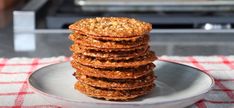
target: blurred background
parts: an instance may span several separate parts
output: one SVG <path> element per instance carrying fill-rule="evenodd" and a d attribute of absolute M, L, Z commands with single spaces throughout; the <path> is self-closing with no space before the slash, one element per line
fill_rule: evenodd
<path fill-rule="evenodd" d="M 136 18 L 148 22 L 152 23 L 153 27 L 151 34 L 151 49 L 155 51 L 159 55 L 188 56 L 201 55 L 205 56 L 210 55 L 230 55 L 234 54 L 234 0 L 117 0 L 40 0 L 0 0 L 0 57 L 41 57 L 64 56 L 70 56 L 69 46 L 73 43 L 67 39 L 69 32 L 68 26 L 75 21 L 84 18 L 89 17 L 112 16 L 116 16 Z"/>

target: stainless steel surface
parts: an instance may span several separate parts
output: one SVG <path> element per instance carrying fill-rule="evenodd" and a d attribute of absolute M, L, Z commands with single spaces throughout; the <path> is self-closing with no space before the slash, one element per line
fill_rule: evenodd
<path fill-rule="evenodd" d="M 191 14 L 185 15 L 177 14 L 179 15 L 170 15 L 165 14 L 161 15 L 149 13 L 150 14 L 144 13 L 119 13 L 109 12 L 111 13 L 104 13 L 100 15 L 106 17 L 112 16 L 121 17 L 129 17 L 134 18 L 148 22 L 152 23 L 156 29 L 159 29 L 160 27 L 164 28 L 163 27 L 167 29 L 173 27 L 178 29 L 179 28 L 194 29 L 201 28 L 203 27 L 199 27 L 199 25 L 203 25 L 207 23 L 218 24 L 224 24 L 228 25 L 233 24 L 234 26 L 234 19 L 233 21 L 234 15 L 230 14 L 226 15 L 217 15 L 211 16 L 195 15 Z M 47 18 L 47 27 L 51 29 L 55 29 L 68 28 L 64 25 L 68 25 L 77 20 L 79 20 L 83 18 L 87 18 L 87 16 L 76 16 L 75 13 L 73 17 L 73 15 L 69 15 L 59 16 L 61 15 L 49 16 Z M 91 17 L 98 17 L 98 15 L 94 16 L 88 16 Z M 233 26 L 230 28 L 234 28 Z M 173 21 L 172 19 L 173 17 Z"/>
<path fill-rule="evenodd" d="M 203 30 L 156 30 L 151 33 L 150 41 L 151 49 L 155 51 L 159 55 L 187 56 L 194 55 L 230 55 L 234 54 L 234 30 L 211 30 L 209 31 Z M 44 30 L 40 30 L 32 31 L 31 32 L 27 31 L 19 31 L 12 34 L 4 35 L 0 35 L 0 57 L 41 57 L 62 56 L 60 55 L 67 56 L 71 56 L 71 52 L 69 51 L 69 47 L 72 43 L 68 38 L 70 31 L 68 30 Z M 35 45 L 34 49 L 32 48 L 19 51 L 13 46 L 17 44 L 13 42 L 18 42 L 18 48 L 32 47 L 29 45 Z M 26 38 L 29 35 L 34 35 L 34 36 Z"/>
<path fill-rule="evenodd" d="M 148 5 L 146 6 L 151 5 L 155 6 L 160 5 L 233 5 L 234 3 L 234 1 L 230 0 L 195 0 L 197 1 L 191 0 L 143 0 L 145 1 L 141 0 L 76 0 L 74 1 L 78 4 L 77 5 L 108 5 Z"/>
<path fill-rule="evenodd" d="M 229 11 L 234 9 L 234 1 L 230 0 L 183 0 L 74 0 L 75 4 L 79 6 L 82 6 L 82 9 L 88 11 L 122 11 L 126 10 L 135 11 L 147 11 L 145 10 L 152 11 L 156 11 L 154 10 L 161 11 L 208 11 Z"/>

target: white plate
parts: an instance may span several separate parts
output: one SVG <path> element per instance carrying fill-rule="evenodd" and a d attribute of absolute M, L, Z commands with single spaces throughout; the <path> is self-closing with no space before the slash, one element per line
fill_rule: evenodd
<path fill-rule="evenodd" d="M 214 83 L 214 79 L 200 70 L 187 66 L 175 63 L 164 61 L 157 61 L 153 63 L 157 65 L 155 72 L 157 74 L 158 78 L 156 82 L 157 87 L 153 89 L 153 91 L 149 94 L 131 101 L 127 102 L 117 102 L 101 100 L 91 98 L 75 90 L 73 86 L 76 80 L 72 75 L 74 71 L 69 62 L 57 64 L 47 66 L 40 69 L 31 74 L 27 82 L 34 92 L 40 95 L 49 102 L 56 105 L 59 105 L 65 108 L 78 108 L 76 107 L 83 108 L 180 108 L 188 106 L 194 103 L 203 98 L 208 91 L 213 87 Z"/>

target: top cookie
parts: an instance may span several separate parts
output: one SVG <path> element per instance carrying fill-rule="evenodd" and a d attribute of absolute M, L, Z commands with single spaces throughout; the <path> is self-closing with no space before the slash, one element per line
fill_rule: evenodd
<path fill-rule="evenodd" d="M 152 24 L 148 23 L 131 18 L 117 17 L 97 17 L 95 18 L 90 18 L 82 19 L 69 26 L 69 29 L 88 35 L 91 35 L 99 37 L 120 37 L 118 38 L 124 37 L 122 38 L 129 37 L 139 36 L 149 33 L 152 28 Z"/>

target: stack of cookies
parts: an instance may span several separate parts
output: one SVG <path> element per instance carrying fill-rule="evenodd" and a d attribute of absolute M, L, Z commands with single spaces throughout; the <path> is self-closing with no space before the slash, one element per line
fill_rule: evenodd
<path fill-rule="evenodd" d="M 153 70 L 155 66 L 152 62 L 157 59 L 154 52 L 150 51 L 148 43 L 149 39 L 149 33 L 152 28 L 151 24 L 141 21 L 135 19 L 115 17 L 98 17 L 96 18 L 89 18 L 80 20 L 69 26 L 69 29 L 73 31 L 73 32 L 69 37 L 74 43 L 70 48 L 73 53 L 73 59 L 71 62 L 72 66 L 77 70 L 74 75 L 78 80 L 75 85 L 75 89 L 91 97 L 99 98 L 109 100 L 113 100 L 124 101 L 128 100 L 144 95 L 148 93 L 154 88 L 155 84 L 154 85 L 155 76 Z"/>

